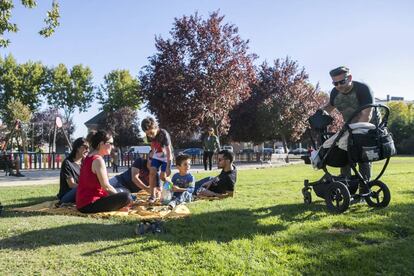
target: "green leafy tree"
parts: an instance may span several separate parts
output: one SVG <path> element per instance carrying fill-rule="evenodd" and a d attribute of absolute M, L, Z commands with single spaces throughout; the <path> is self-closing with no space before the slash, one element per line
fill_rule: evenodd
<path fill-rule="evenodd" d="M 105 119 L 99 127 L 100 128 L 106 129 L 112 132 L 114 137 L 114 143 L 118 146 L 123 147 L 127 146 L 136 145 L 143 142 L 142 138 L 140 136 L 140 127 L 137 115 L 137 111 L 130 107 L 122 107 L 116 110 L 107 112 Z"/>
<path fill-rule="evenodd" d="M 67 122 L 77 108 L 81 112 L 85 111 L 90 107 L 94 97 L 94 87 L 92 81 L 92 73 L 89 67 L 85 67 L 82 65 L 76 65 L 69 71 L 65 65 L 59 64 L 56 68 L 49 69 L 48 76 L 44 91 L 48 104 L 54 107 L 64 109 L 64 117 Z"/>
<path fill-rule="evenodd" d="M 102 104 L 102 108 L 107 112 L 113 112 L 123 107 L 129 107 L 134 110 L 139 109 L 142 102 L 142 98 L 140 94 L 140 88 L 138 79 L 131 76 L 130 72 L 127 70 L 114 70 L 104 76 L 104 84 L 102 84 L 98 92 L 98 99 L 100 104 Z"/>
<path fill-rule="evenodd" d="M 11 100 L 18 99 L 22 104 L 27 105 L 32 112 L 36 110 L 41 105 L 41 91 L 45 81 L 46 69 L 40 62 L 34 62 L 30 61 L 23 64 L 18 64 L 11 54 L 4 59 L 0 58 L 0 102 L 2 106 L 6 106 Z"/>
<path fill-rule="evenodd" d="M 9 46 L 10 40 L 3 37 L 5 33 L 11 32 L 15 34 L 18 30 L 18 26 L 10 21 L 15 1 L 11 0 L 1 0 L 0 3 L 0 48 Z M 51 36 L 59 25 L 59 19 L 60 15 L 59 10 L 59 5 L 57 1 L 53 1 L 51 9 L 47 11 L 47 15 L 44 21 L 46 25 L 38 33 L 44 37 L 47 37 Z M 35 0 L 20 0 L 22 5 L 27 8 L 35 8 L 37 4 Z"/>
<path fill-rule="evenodd" d="M 27 131 L 27 126 L 29 122 L 32 117 L 32 113 L 29 107 L 21 102 L 21 101 L 17 99 L 12 99 L 14 100 L 9 101 L 5 109 L 6 111 L 3 117 L 4 121 L 7 125 L 9 132 L 9 140 L 11 137 L 11 133 L 14 133 L 15 137 L 19 137 L 24 151 L 26 151 L 27 139 L 26 133 Z"/>
<path fill-rule="evenodd" d="M 414 145 L 413 147 L 414 139 L 413 135 L 414 131 L 414 105 L 411 103 L 405 103 L 401 101 L 397 101 L 395 102 L 390 102 L 387 104 L 390 110 L 390 114 L 389 118 L 388 123 L 389 128 L 393 135 L 396 146 L 399 153 L 414 153 Z"/>
<path fill-rule="evenodd" d="M 13 126 L 15 121 L 18 120 L 23 123 L 28 123 L 32 117 L 32 113 L 29 107 L 17 99 L 18 100 L 12 100 L 7 104 L 6 109 L 6 114 L 4 117 L 5 121 L 8 126 Z"/>

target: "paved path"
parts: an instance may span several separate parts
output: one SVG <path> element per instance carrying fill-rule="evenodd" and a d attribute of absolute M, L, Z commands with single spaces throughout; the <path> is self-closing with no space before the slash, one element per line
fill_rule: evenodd
<path fill-rule="evenodd" d="M 0 172 L 0 187 L 17 186 L 38 185 L 55 184 L 59 184 L 59 176 L 60 170 L 56 169 L 56 170 L 45 169 L 47 170 L 23 170 L 22 173 L 26 176 L 24 177 L 5 176 L 3 171 Z M 296 160 L 288 164 L 282 162 L 278 162 L 270 164 L 268 163 L 244 163 L 236 164 L 238 170 L 273 167 L 277 167 L 292 164 L 303 163 L 303 161 L 296 161 Z M 203 166 L 197 165 L 193 165 L 190 171 L 194 173 L 204 172 Z M 110 167 L 108 170 L 110 178 L 111 177 L 117 174 L 112 173 L 112 169 Z M 118 172 L 120 173 L 126 170 L 126 167 L 121 167 Z M 216 169 L 212 171 L 218 174 L 220 170 Z M 176 172 L 176 169 L 172 169 L 172 173 Z"/>

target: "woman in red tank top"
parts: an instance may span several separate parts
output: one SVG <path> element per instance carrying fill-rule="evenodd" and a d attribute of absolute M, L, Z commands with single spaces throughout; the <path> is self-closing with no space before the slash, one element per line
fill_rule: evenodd
<path fill-rule="evenodd" d="M 79 211 L 83 213 L 92 213 L 112 211 L 118 210 L 126 206 L 130 203 L 130 194 L 126 192 L 117 192 L 109 183 L 107 171 L 103 157 L 110 154 L 113 144 L 113 139 L 111 135 L 105 131 L 100 130 L 95 133 L 89 134 L 90 140 L 90 145 L 93 149 L 90 153 L 84 160 L 80 171 L 79 182 L 76 197 L 76 206 Z"/>

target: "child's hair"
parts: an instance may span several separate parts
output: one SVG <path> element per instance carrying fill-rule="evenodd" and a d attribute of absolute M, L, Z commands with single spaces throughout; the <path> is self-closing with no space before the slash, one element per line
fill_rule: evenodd
<path fill-rule="evenodd" d="M 176 158 L 176 166 L 181 166 L 182 163 L 186 160 L 190 160 L 191 158 L 191 156 L 187 154 L 180 153 Z"/>
<path fill-rule="evenodd" d="M 144 132 L 150 129 L 156 128 L 159 126 L 153 117 L 147 117 L 141 121 L 141 127 Z"/>
<path fill-rule="evenodd" d="M 96 150 L 101 142 L 102 142 L 106 143 L 110 138 L 112 136 L 111 133 L 104 130 L 99 130 L 91 134 L 90 132 L 88 135 L 89 141 L 88 141 L 91 147 Z"/>

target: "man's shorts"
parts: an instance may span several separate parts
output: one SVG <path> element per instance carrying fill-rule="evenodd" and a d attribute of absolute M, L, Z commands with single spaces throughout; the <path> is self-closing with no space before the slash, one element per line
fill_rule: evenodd
<path fill-rule="evenodd" d="M 161 161 L 156 159 L 152 159 L 151 162 L 151 167 L 153 167 L 157 169 L 157 172 L 161 166 L 161 172 L 166 172 L 167 166 L 167 162 Z"/>

